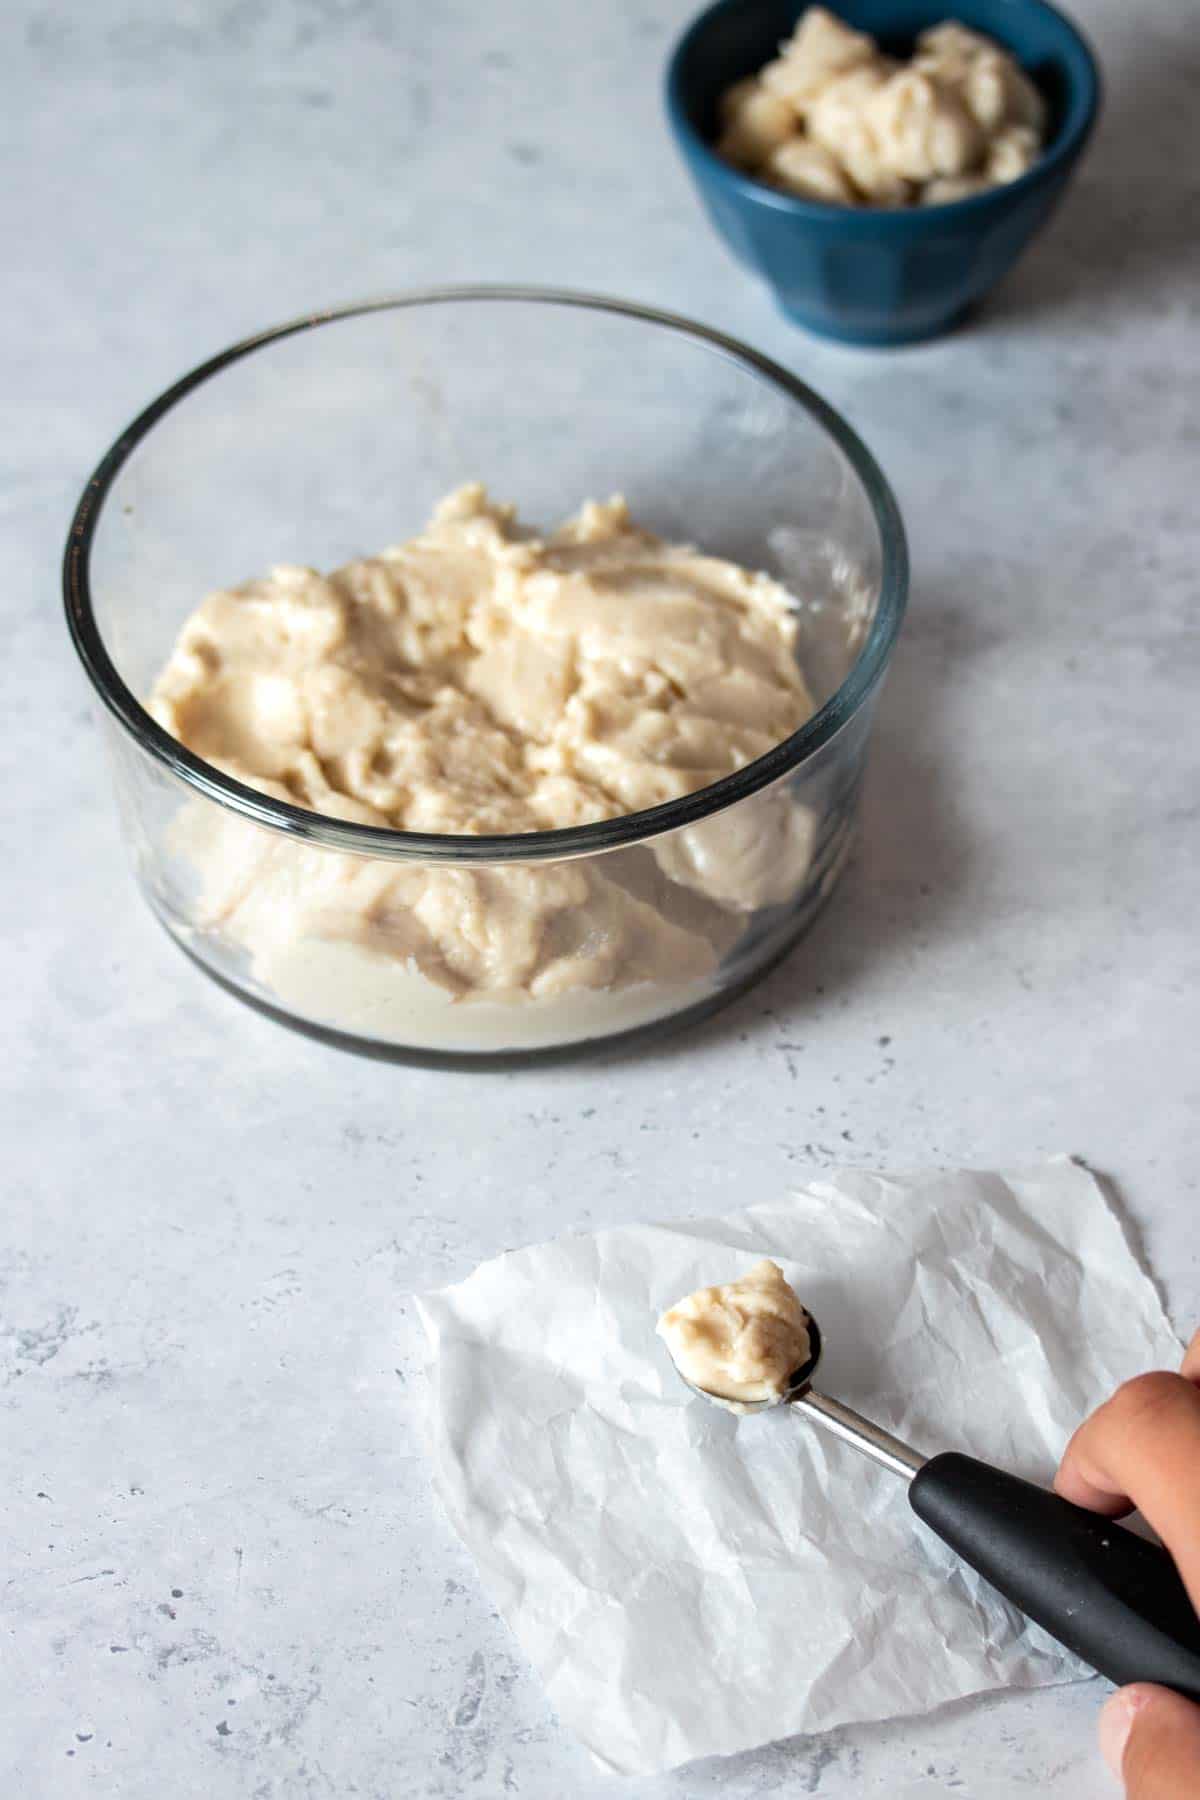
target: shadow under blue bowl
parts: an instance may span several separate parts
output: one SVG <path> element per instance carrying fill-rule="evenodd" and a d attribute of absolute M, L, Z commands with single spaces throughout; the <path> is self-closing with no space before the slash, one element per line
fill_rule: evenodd
<path fill-rule="evenodd" d="M 952 204 L 897 210 L 841 207 L 786 195 L 736 171 L 715 154 L 717 100 L 725 88 L 768 62 L 805 8 L 804 0 L 718 0 L 688 27 L 669 61 L 666 94 L 670 123 L 712 223 L 741 262 L 766 279 L 788 317 L 823 335 L 861 344 L 895 345 L 935 336 L 951 328 L 1007 273 L 1050 215 L 1063 194 L 1097 117 L 1101 82 L 1095 58 L 1075 26 L 1045 0 L 835 0 L 835 9 L 846 22 L 877 37 L 885 50 L 907 56 L 919 31 L 950 18 L 987 34 L 1009 49 L 1037 84 L 1047 101 L 1050 121 L 1045 151 L 1029 172 L 1014 182 Z"/>

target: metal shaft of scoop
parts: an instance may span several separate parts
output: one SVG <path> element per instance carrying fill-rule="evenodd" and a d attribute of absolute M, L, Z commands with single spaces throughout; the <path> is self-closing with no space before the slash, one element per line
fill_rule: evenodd
<path fill-rule="evenodd" d="M 814 1421 L 879 1464 L 907 1481 L 921 1469 L 927 1460 L 907 1445 L 842 1403 L 809 1388 L 791 1400 L 791 1405 L 806 1412 Z"/>

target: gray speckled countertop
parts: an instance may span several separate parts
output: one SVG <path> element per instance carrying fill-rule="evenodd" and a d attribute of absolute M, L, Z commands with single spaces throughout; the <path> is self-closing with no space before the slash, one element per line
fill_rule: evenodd
<path fill-rule="evenodd" d="M 296 1797 L 740 1800 L 776 1795 L 1078 1799 L 1107 1787 L 1093 1744 L 1094 1686 L 995 1699 L 623 1785 L 599 1775 L 561 1731 L 430 1496 L 415 1420 L 421 1367 L 405 1292 L 463 1275 L 482 1255 L 572 1226 L 703 1209 L 783 1187 L 807 1163 L 1015 1162 L 1068 1147 L 1114 1177 L 1182 1330 L 1200 1314 L 1197 865 L 1200 639 L 1196 629 L 1197 308 L 1194 30 L 1178 0 L 1076 0 L 1108 67 L 1104 133 L 1054 230 L 970 331 L 890 357 L 827 347 L 794 332 L 712 241 L 667 142 L 657 98 L 661 58 L 688 9 L 680 0 L 617 0 L 587 13 L 546 0 L 418 5 L 409 0 L 100 0 L 8 8 L 3 19 L 6 420 L 0 463 L 6 627 L 2 1307 L 0 1791 L 14 1800 L 291 1800 Z M 479 277 L 563 281 L 681 308 L 762 345 L 843 407 L 885 464 L 905 508 L 916 559 L 912 615 L 883 709 L 860 849 L 836 907 L 768 983 L 697 1033 L 621 1065 L 471 1076 L 405 1071 L 328 1052 L 240 1008 L 187 967 L 132 896 L 83 681 L 60 628 L 56 562 L 69 508 L 93 459 L 141 404 L 185 367 L 258 324 L 369 291 Z"/>

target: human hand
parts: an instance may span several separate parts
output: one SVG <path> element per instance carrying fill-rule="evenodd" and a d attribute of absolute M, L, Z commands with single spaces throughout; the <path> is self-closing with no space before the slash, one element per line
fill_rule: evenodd
<path fill-rule="evenodd" d="M 1115 1519 L 1138 1508 L 1169 1550 L 1195 1606 L 1200 1614 L 1200 1332 L 1196 1332 L 1177 1375 L 1162 1370 L 1129 1380 L 1084 1422 L 1070 1441 L 1055 1479 L 1055 1489 L 1068 1500 Z M 1200 1800 L 1200 1707 L 1165 1688 L 1139 1682 L 1110 1695 L 1100 1716 L 1100 1745 L 1111 1767 L 1125 1785 L 1128 1800 Z"/>

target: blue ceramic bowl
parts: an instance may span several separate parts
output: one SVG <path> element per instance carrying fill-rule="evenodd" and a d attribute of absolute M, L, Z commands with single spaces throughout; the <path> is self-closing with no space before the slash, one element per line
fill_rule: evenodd
<path fill-rule="evenodd" d="M 908 55 L 919 31 L 949 18 L 986 33 L 1010 50 L 1038 85 L 1050 106 L 1047 148 L 1030 171 L 1012 183 L 952 204 L 899 210 L 841 207 L 786 195 L 736 171 L 715 155 L 716 103 L 724 88 L 768 62 L 805 9 L 804 0 L 719 0 L 689 26 L 672 55 L 667 75 L 667 104 L 672 126 L 705 208 L 736 257 L 767 280 L 788 317 L 821 334 L 855 343 L 888 345 L 928 338 L 948 330 L 1011 268 L 1059 201 L 1091 131 L 1099 108 L 1100 82 L 1096 61 L 1077 29 L 1045 0 L 831 0 L 831 7 L 849 24 L 872 34 L 892 53 Z"/>

